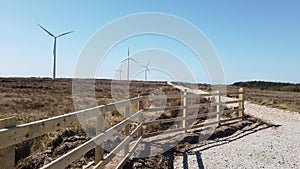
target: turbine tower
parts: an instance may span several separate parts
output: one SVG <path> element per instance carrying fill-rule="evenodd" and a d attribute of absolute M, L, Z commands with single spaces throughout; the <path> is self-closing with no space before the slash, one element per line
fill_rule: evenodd
<path fill-rule="evenodd" d="M 41 28 L 47 33 L 54 38 L 54 43 L 53 54 L 54 58 L 53 69 L 53 79 L 57 78 L 56 77 L 56 44 L 57 38 L 58 38 L 71 33 L 75 31 L 71 31 L 64 33 L 63 33 L 57 36 L 54 35 L 49 31 L 40 25 L 39 24 L 37 25 Z"/>
<path fill-rule="evenodd" d="M 145 81 L 147 81 L 147 72 L 150 72 L 149 67 L 148 69 L 150 62 L 148 62 L 147 65 L 143 66 L 140 66 L 146 69 L 144 70 L 145 72 Z"/>
<path fill-rule="evenodd" d="M 127 61 L 127 80 L 129 80 L 129 75 L 130 65 L 130 61 L 136 62 L 137 64 L 137 61 L 136 61 L 132 58 L 129 57 L 129 47 L 128 50 L 128 54 L 127 58 L 120 62 L 124 62 Z"/>
<path fill-rule="evenodd" d="M 119 73 L 119 80 L 123 79 L 122 78 L 122 76 L 123 70 L 122 72 L 121 68 L 117 70 L 117 73 Z"/>

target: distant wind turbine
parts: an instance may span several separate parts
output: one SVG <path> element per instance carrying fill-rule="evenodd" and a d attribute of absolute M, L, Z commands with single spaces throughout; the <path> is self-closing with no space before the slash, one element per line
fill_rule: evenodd
<path fill-rule="evenodd" d="M 148 62 L 147 65 L 143 66 L 140 66 L 146 69 L 144 69 L 145 75 L 145 81 L 147 81 L 147 72 L 150 72 L 149 67 L 150 62 Z"/>
<path fill-rule="evenodd" d="M 128 54 L 127 58 L 120 62 L 124 62 L 127 61 L 127 80 L 129 80 L 129 75 L 130 65 L 130 61 L 136 62 L 136 63 L 138 62 L 133 59 L 129 57 L 129 47 L 128 50 Z"/>
<path fill-rule="evenodd" d="M 58 38 L 71 33 L 75 31 L 70 31 L 65 33 L 59 34 L 61 35 L 56 36 L 51 33 L 49 32 L 51 31 L 49 31 L 40 25 L 39 24 L 37 25 L 41 28 L 47 33 L 54 38 L 54 45 L 53 54 L 54 58 L 53 69 L 53 79 L 55 79 L 56 75 L 56 42 L 57 38 Z"/>
<path fill-rule="evenodd" d="M 119 78 L 120 81 L 122 79 L 122 75 L 123 71 L 121 69 L 121 68 L 116 71 L 118 72 L 120 77 L 119 76 L 120 80 Z"/>

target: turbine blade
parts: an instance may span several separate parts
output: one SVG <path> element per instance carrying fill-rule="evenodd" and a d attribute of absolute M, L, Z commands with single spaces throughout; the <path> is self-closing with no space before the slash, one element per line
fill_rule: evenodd
<path fill-rule="evenodd" d="M 46 29 L 40 25 L 39 24 L 37 25 L 41 28 L 51 36 L 54 37 L 56 37 Z"/>
<path fill-rule="evenodd" d="M 128 57 L 129 55 L 129 46 L 128 48 Z"/>
<path fill-rule="evenodd" d="M 65 33 L 64 33 L 57 36 L 57 38 L 63 36 L 74 32 L 75 31 L 70 31 Z"/>
<path fill-rule="evenodd" d="M 127 61 L 129 59 L 127 58 L 123 60 L 119 63 Z"/>
<path fill-rule="evenodd" d="M 131 58 L 127 58 L 130 60 L 134 62 L 139 63 L 137 61 Z"/>

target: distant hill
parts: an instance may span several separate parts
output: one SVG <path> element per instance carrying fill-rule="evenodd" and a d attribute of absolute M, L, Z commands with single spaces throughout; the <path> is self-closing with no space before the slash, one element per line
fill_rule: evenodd
<path fill-rule="evenodd" d="M 300 92 L 300 83 L 296 84 L 290 83 L 272 82 L 260 81 L 250 81 L 246 82 L 237 82 L 233 84 L 233 86 L 237 86 L 242 87 L 252 88 L 264 90 L 270 90 L 283 91 Z"/>

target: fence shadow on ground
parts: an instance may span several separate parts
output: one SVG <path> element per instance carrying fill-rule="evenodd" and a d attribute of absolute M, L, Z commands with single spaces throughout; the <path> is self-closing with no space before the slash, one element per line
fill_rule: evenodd
<path fill-rule="evenodd" d="M 201 152 L 216 147 L 221 146 L 228 143 L 236 141 L 251 134 L 253 134 L 259 131 L 267 129 L 273 127 L 278 127 L 281 125 L 274 125 L 266 124 L 262 122 L 258 123 L 257 121 L 257 125 L 254 126 L 245 130 L 242 129 L 240 133 L 236 135 L 235 134 L 231 136 L 227 137 L 224 138 L 226 139 L 221 139 L 217 141 L 211 143 L 204 146 L 198 146 L 188 149 L 182 153 L 183 159 L 182 164 L 183 162 L 183 167 L 184 169 L 188 169 L 189 168 L 188 163 L 188 155 L 195 155 L 197 160 L 198 168 L 200 169 L 204 169 L 203 161 L 202 160 L 201 156 Z M 195 151 L 192 150 L 197 148 L 201 148 L 199 150 Z"/>
<path fill-rule="evenodd" d="M 167 162 L 167 166 L 157 166 L 161 168 L 166 167 L 170 169 L 174 169 L 174 160 L 176 156 L 182 156 L 182 167 L 185 169 L 191 168 L 195 168 L 196 166 L 188 166 L 189 155 L 195 155 L 197 161 L 197 168 L 203 169 L 204 165 L 201 156 L 201 152 L 209 149 L 233 142 L 247 136 L 255 133 L 259 131 L 267 129 L 273 127 L 280 127 L 277 125 L 267 124 L 259 120 L 253 120 L 253 117 L 247 116 L 244 121 L 231 122 L 226 124 L 226 128 L 221 130 L 217 129 L 215 133 L 210 137 L 206 143 L 199 143 L 199 133 L 201 133 L 201 130 L 197 130 L 189 134 L 181 141 L 176 145 L 172 148 L 168 147 L 169 150 L 162 154 L 155 157 L 141 158 L 134 158 L 131 162 L 139 162 L 142 166 L 146 167 L 150 167 L 147 161 L 156 160 L 160 158 L 164 158 Z M 154 140 L 150 142 L 143 142 L 147 148 L 143 150 L 146 151 L 151 152 L 151 148 L 154 146 L 161 147 L 165 146 L 159 141 L 164 140 L 168 140 L 170 141 L 180 135 L 180 134 L 175 135 L 175 137 L 171 136 L 166 139 L 166 138 Z M 194 149 L 198 149 L 197 151 L 193 151 Z M 182 148 L 177 148 L 182 146 Z M 242 123 L 238 125 L 238 123 Z M 222 126 L 219 127 L 222 128 Z"/>

